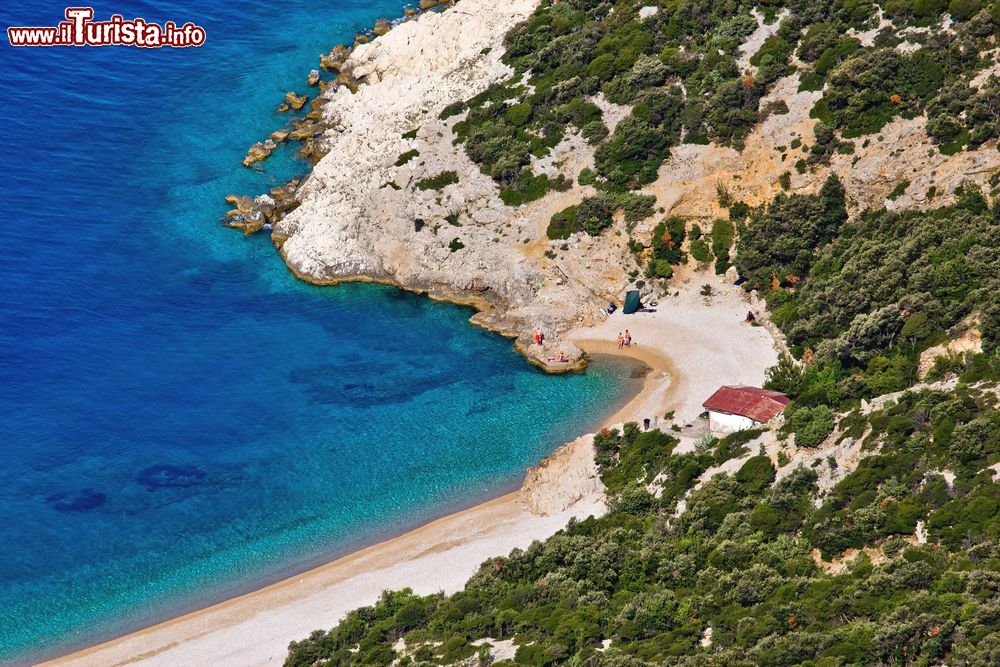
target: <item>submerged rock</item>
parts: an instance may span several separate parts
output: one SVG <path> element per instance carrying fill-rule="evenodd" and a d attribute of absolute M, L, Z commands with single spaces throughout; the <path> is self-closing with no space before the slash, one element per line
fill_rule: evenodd
<path fill-rule="evenodd" d="M 255 198 L 244 195 L 229 194 L 224 200 L 234 208 L 224 215 L 223 220 L 226 226 L 242 230 L 246 237 L 279 221 L 286 214 L 298 206 L 299 201 L 296 195 L 300 181 L 293 180 Z"/>
<path fill-rule="evenodd" d="M 286 129 L 279 129 L 271 133 L 270 138 L 274 141 L 280 143 L 286 141 L 289 137 L 290 131 Z"/>
<path fill-rule="evenodd" d="M 90 488 L 86 488 L 78 492 L 61 492 L 47 496 L 45 500 L 54 510 L 61 512 L 84 512 L 92 510 L 104 505 L 107 499 L 107 495 Z"/>
<path fill-rule="evenodd" d="M 271 137 L 263 142 L 257 142 L 249 148 L 247 153 L 242 162 L 243 166 L 250 167 L 254 164 L 268 158 L 277 147 L 277 143 Z"/>
<path fill-rule="evenodd" d="M 287 91 L 284 98 L 285 103 L 292 109 L 297 111 L 303 108 L 303 106 L 308 102 L 309 97 L 305 95 L 299 95 L 293 91 Z"/>
<path fill-rule="evenodd" d="M 181 465 L 159 464 L 144 469 L 137 474 L 136 480 L 150 491 L 168 488 L 188 488 L 202 484 L 207 476 L 203 470 L 193 465 Z"/>
<path fill-rule="evenodd" d="M 389 20 L 384 18 L 382 19 L 378 19 L 375 23 L 373 31 L 376 36 L 381 36 L 387 33 L 391 30 L 391 24 Z"/>
<path fill-rule="evenodd" d="M 419 5 L 420 10 L 427 10 L 432 8 L 438 5 L 440 3 L 436 0 L 420 0 Z"/>

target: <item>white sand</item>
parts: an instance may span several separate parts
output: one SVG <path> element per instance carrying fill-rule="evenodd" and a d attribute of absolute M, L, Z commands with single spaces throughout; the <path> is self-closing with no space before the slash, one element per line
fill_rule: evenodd
<path fill-rule="evenodd" d="M 601 513 L 603 508 L 578 503 L 570 510 L 550 516 L 530 515 L 516 494 L 511 494 L 431 523 L 419 529 L 266 588 L 46 664 L 87 666 L 137 665 L 175 667 L 213 665 L 254 666 L 283 664 L 289 641 L 307 636 L 314 629 L 331 627 L 349 610 L 374 602 L 383 590 L 410 587 L 422 594 L 459 591 L 482 562 L 499 554 L 508 554 L 513 547 L 527 547 L 534 539 L 543 539 L 565 526 L 570 517 Z"/>
<path fill-rule="evenodd" d="M 576 330 L 568 336 L 589 353 L 616 352 L 618 333 L 629 329 L 634 345 L 623 353 L 643 360 L 655 369 L 652 385 L 644 394 L 645 400 L 632 408 L 639 418 L 662 417 L 666 408 L 675 410 L 677 423 L 691 423 L 703 412 L 702 403 L 721 385 L 743 384 L 759 386 L 764 382 L 766 369 L 776 363 L 778 357 L 774 341 L 765 328 L 751 325 L 744 321 L 751 306 L 743 290 L 710 273 L 681 270 L 670 286 L 670 296 L 660 299 L 654 312 L 625 315 L 619 310 L 600 325 Z M 712 285 L 713 296 L 705 298 L 699 292 L 704 284 Z M 767 316 L 763 313 L 758 313 L 758 320 Z"/>

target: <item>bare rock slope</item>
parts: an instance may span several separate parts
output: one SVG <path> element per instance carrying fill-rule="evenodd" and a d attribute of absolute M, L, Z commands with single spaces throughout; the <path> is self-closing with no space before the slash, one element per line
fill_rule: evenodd
<path fill-rule="evenodd" d="M 473 305 L 480 309 L 476 323 L 518 338 L 523 350 L 543 365 L 565 353 L 571 362 L 553 364 L 550 370 L 572 367 L 580 354 L 571 343 L 558 343 L 558 332 L 599 317 L 598 296 L 609 299 L 627 278 L 626 271 L 636 268 L 624 249 L 624 238 L 574 240 L 571 266 L 560 266 L 544 253 L 545 223 L 556 209 L 553 197 L 580 197 L 579 187 L 521 208 L 509 208 L 499 199 L 497 187 L 454 143 L 449 123 L 438 120 L 447 105 L 468 98 L 511 74 L 501 62 L 503 34 L 532 11 L 536 0 L 496 3 L 485 0 L 464 0 L 448 11 L 424 15 L 355 50 L 344 67 L 362 83 L 353 95 L 347 87 L 337 89 L 323 108 L 331 127 L 323 138 L 329 151 L 300 189 L 301 206 L 276 225 L 272 235 L 289 267 L 301 278 L 321 285 L 350 280 L 373 280 L 426 292 L 432 297 Z M 420 182 L 453 171 L 458 182 L 434 188 Z M 541 328 L 550 341 L 542 348 L 530 345 L 534 329 Z"/>

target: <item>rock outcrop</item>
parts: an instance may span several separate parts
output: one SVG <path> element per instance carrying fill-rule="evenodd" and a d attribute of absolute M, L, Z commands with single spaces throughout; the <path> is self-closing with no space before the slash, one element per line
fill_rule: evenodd
<path fill-rule="evenodd" d="M 600 317 L 603 307 L 628 280 L 627 272 L 636 269 L 621 231 L 604 238 L 549 242 L 544 233 L 550 215 L 580 196 L 581 190 L 555 194 L 525 207 L 509 208 L 500 201 L 495 183 L 481 172 L 453 142 L 452 122 L 437 119 L 444 107 L 475 94 L 511 74 L 500 61 L 503 34 L 532 11 L 536 0 L 493 3 L 483 0 L 464 0 L 446 12 L 425 14 L 354 50 L 339 70 L 359 83 L 355 93 L 344 85 L 326 94 L 321 125 L 329 126 L 320 139 L 326 153 L 299 191 L 301 206 L 274 226 L 273 238 L 291 269 L 305 280 L 326 285 L 356 278 L 391 283 L 480 308 L 473 321 L 516 338 L 527 348 L 534 328 L 541 328 L 554 345 L 560 332 Z M 575 366 L 580 356 L 574 345 L 568 344 L 533 354 L 542 364 L 564 352 Z M 433 190 L 417 187 L 423 180 L 454 171 L 458 181 Z M 419 156 L 397 167 L 398 156 L 415 149 Z"/>
<path fill-rule="evenodd" d="M 251 146 L 248 151 L 242 162 L 243 166 L 250 167 L 256 163 L 264 160 L 270 156 L 277 147 L 277 143 L 272 137 L 263 142 L 259 142 Z"/>
<path fill-rule="evenodd" d="M 535 467 L 529 468 L 519 493 L 520 498 L 532 513 L 539 515 L 557 514 L 581 502 L 591 506 L 603 506 L 605 502 L 605 489 L 597 471 L 593 441 L 594 435 L 589 433 L 561 447 Z"/>
<path fill-rule="evenodd" d="M 232 194 L 226 196 L 225 201 L 233 207 L 224 217 L 224 221 L 227 226 L 239 229 L 247 236 L 271 227 L 287 213 L 299 205 L 296 193 L 300 181 L 293 180 L 256 197 Z"/>
<path fill-rule="evenodd" d="M 284 104 L 293 110 L 297 111 L 303 108 L 308 101 L 308 96 L 300 95 L 292 91 L 288 91 L 284 97 Z"/>

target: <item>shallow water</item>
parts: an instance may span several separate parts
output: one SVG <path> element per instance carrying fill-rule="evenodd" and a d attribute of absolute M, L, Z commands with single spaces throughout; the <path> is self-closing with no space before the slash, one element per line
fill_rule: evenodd
<path fill-rule="evenodd" d="M 218 224 L 225 193 L 260 193 L 307 168 L 283 148 L 258 172 L 238 165 L 247 147 L 287 121 L 273 111 L 287 88 L 306 92 L 304 77 L 322 50 L 402 8 L 398 1 L 253 3 L 215 1 L 97 6 L 98 19 L 115 11 L 153 21 L 193 21 L 207 28 L 208 43 L 198 50 L 12 49 L 4 43 L 2 181 L 6 212 L 0 239 L 0 545 L 0 662 L 19 663 L 76 648 L 248 590 L 515 486 L 526 467 L 601 418 L 635 386 L 627 367 L 603 360 L 583 375 L 550 378 L 526 366 L 506 340 L 466 324 L 470 311 L 375 285 L 312 288 L 291 278 L 265 237 L 246 239 Z M 53 25 L 62 8 L 30 0 L 7 9 L 9 25 Z"/>

